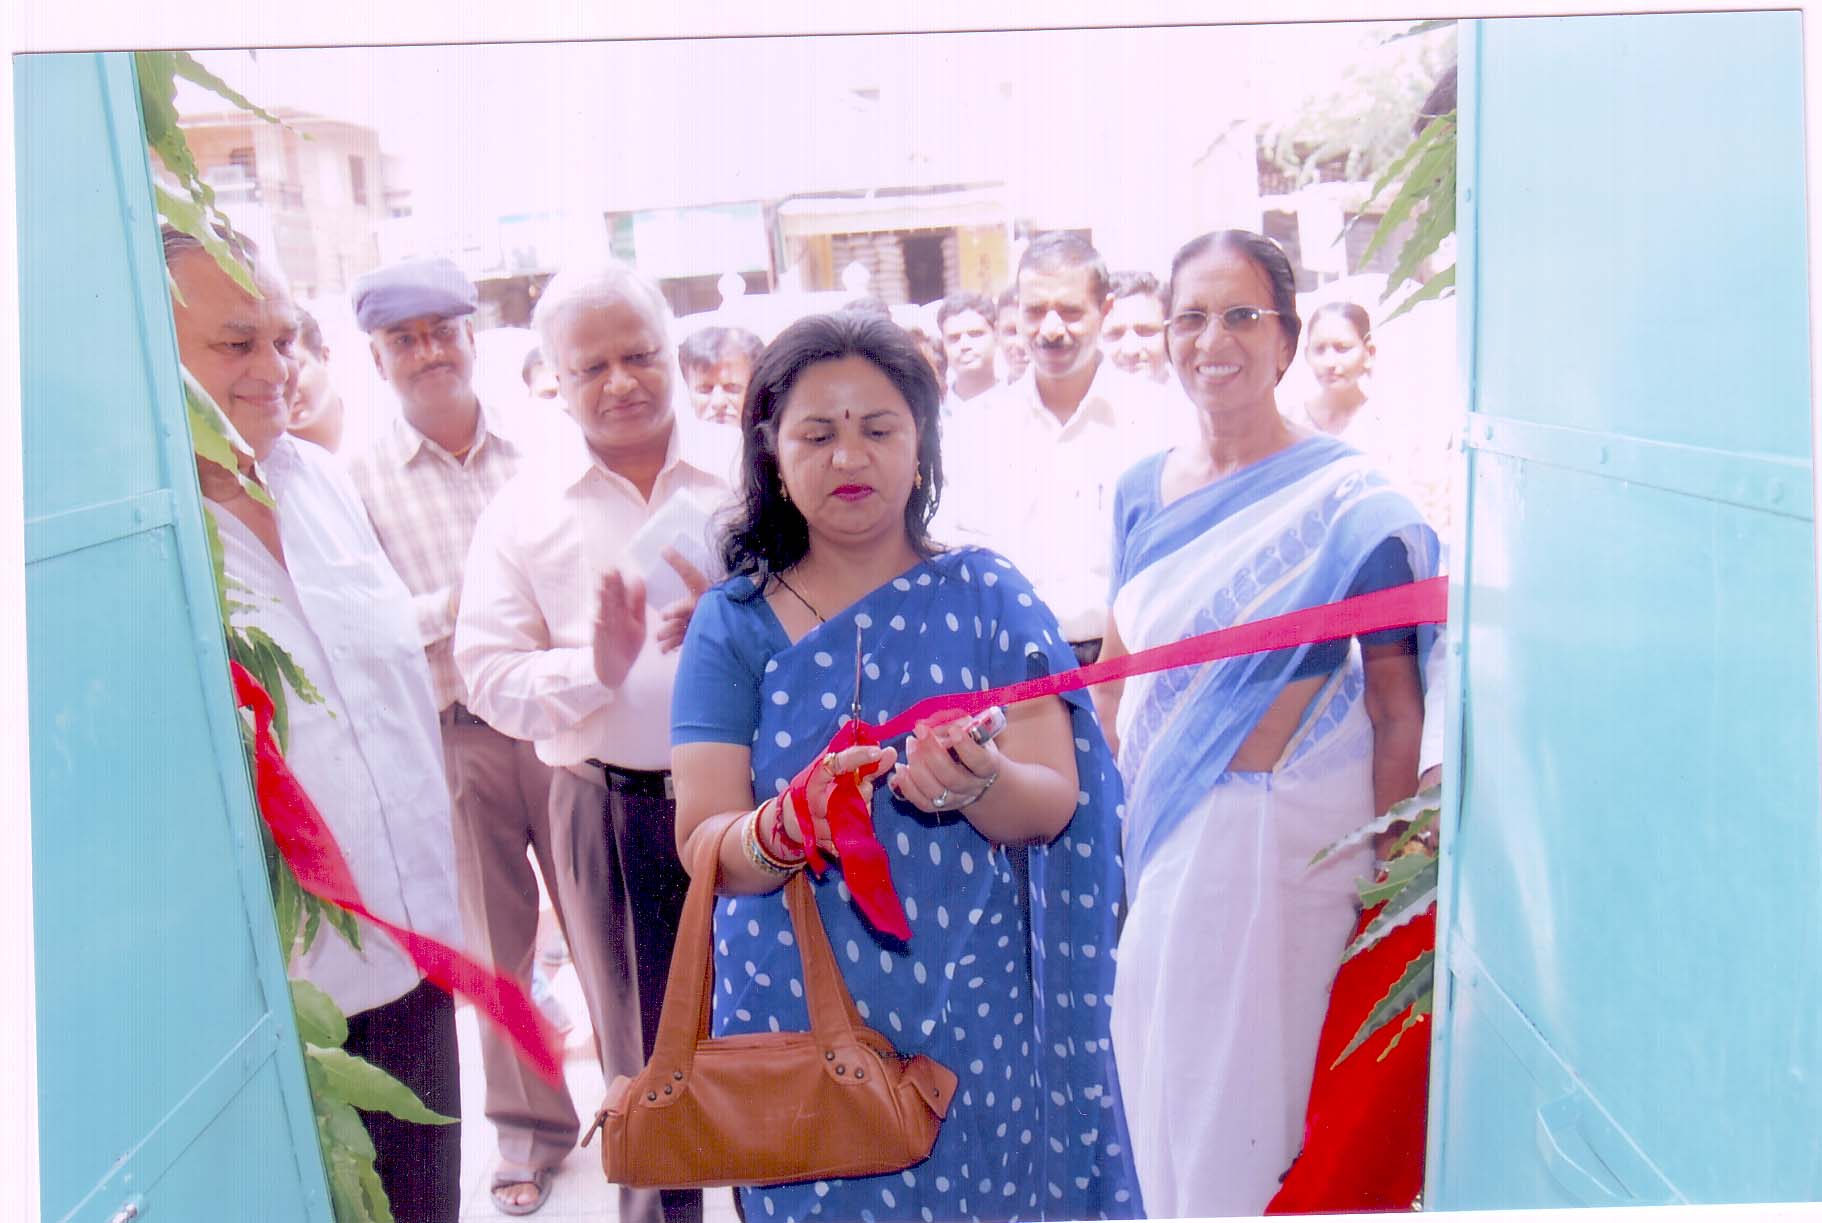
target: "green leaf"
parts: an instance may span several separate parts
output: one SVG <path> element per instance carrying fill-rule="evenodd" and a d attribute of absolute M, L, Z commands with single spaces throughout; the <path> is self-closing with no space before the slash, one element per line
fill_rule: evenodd
<path fill-rule="evenodd" d="M 1381 910 L 1349 946 L 1343 957 L 1344 962 L 1369 948 L 1390 932 L 1422 913 L 1436 898 L 1439 863 L 1437 858 L 1413 856 L 1399 861 L 1415 861 L 1421 864 L 1386 902 Z"/>
<path fill-rule="evenodd" d="M 376 1172 L 373 1160 L 342 1147 L 332 1147 L 324 1144 L 335 1217 L 338 1223 L 393 1223 L 394 1218 Z"/>
<path fill-rule="evenodd" d="M 306 919 L 303 940 L 302 952 L 308 952 L 319 934 L 324 906 L 320 899 L 311 896 L 305 902 Z"/>
<path fill-rule="evenodd" d="M 1404 1034 L 1419 1023 L 1423 1018 L 1432 1012 L 1433 990 L 1422 995 L 1413 1005 L 1411 1013 L 1407 1016 L 1401 1025 L 1398 1032 L 1393 1034 L 1386 1046 L 1375 1060 L 1382 1061 L 1400 1044 Z"/>
<path fill-rule="evenodd" d="M 1331 1069 L 1337 1066 L 1357 1049 L 1375 1032 L 1432 991 L 1434 975 L 1434 950 L 1426 950 L 1413 957 L 1399 978 L 1369 1013 L 1346 1047 L 1331 1065 Z"/>
<path fill-rule="evenodd" d="M 389 1201 L 374 1164 L 370 1161 L 360 1165 L 357 1170 L 366 1208 L 369 1212 L 367 1218 L 374 1223 L 394 1223 L 395 1217 L 390 1209 Z"/>
<path fill-rule="evenodd" d="M 300 1037 L 309 1044 L 325 1048 L 339 1048 L 347 1041 L 348 1029 L 346 1018 L 327 993 L 310 982 L 295 978 L 290 983 L 294 1009 L 296 1013 Z"/>
<path fill-rule="evenodd" d="M 1439 298 L 1454 292 L 1456 267 L 1452 265 L 1435 275 L 1420 289 L 1409 297 L 1381 321 L 1381 325 L 1407 312 L 1417 305 L 1425 301 Z"/>
<path fill-rule="evenodd" d="M 1449 226 L 1453 228 L 1455 158 L 1457 149 L 1455 111 L 1432 120 L 1399 158 L 1390 165 L 1374 183 L 1366 207 L 1379 197 L 1391 183 L 1403 176 L 1403 183 L 1386 210 L 1361 256 L 1359 264 L 1362 269 L 1418 204 L 1446 199 L 1449 212 Z M 1441 180 L 1445 173 L 1448 180 L 1444 191 Z M 1395 286 L 1399 281 L 1389 279 L 1388 286 Z"/>
<path fill-rule="evenodd" d="M 244 491 L 255 501 L 270 508 L 276 508 L 271 496 L 259 483 L 246 476 L 240 469 L 239 460 L 243 455 L 250 456 L 251 451 L 209 394 L 187 370 L 182 370 L 187 412 L 190 426 L 193 449 L 198 456 L 234 474 Z"/>
<path fill-rule="evenodd" d="M 233 103 L 236 107 L 248 111 L 265 120 L 281 127 L 289 127 L 275 115 L 250 101 L 203 66 L 188 53 L 180 51 L 174 54 L 174 68 L 175 74 L 204 87 Z"/>
<path fill-rule="evenodd" d="M 233 233 L 225 217 L 214 208 L 212 190 L 198 178 L 184 184 L 191 194 L 189 200 L 179 196 L 154 183 L 157 211 L 175 227 L 195 237 L 214 258 L 220 267 L 249 295 L 258 298 L 262 296 L 246 266 L 215 230 L 217 223 Z"/>
<path fill-rule="evenodd" d="M 240 606 L 227 597 L 231 584 L 225 573 L 225 556 L 218 526 L 212 515 L 205 512 L 203 516 L 205 535 L 217 597 L 219 618 L 226 631 L 231 619 L 231 612 Z"/>
<path fill-rule="evenodd" d="M 358 920 L 352 914 L 338 906 L 311 896 L 308 901 L 316 907 L 322 919 L 357 951 L 361 951 L 361 938 Z"/>
<path fill-rule="evenodd" d="M 1440 815 L 1439 808 L 1423 808 L 1408 823 L 1386 852 L 1386 858 L 1396 858 L 1404 847 L 1414 838 L 1428 829 Z"/>
<path fill-rule="evenodd" d="M 1394 898 L 1410 884 L 1413 878 L 1430 866 L 1432 860 L 1425 856 L 1412 854 L 1392 859 L 1387 867 L 1385 880 L 1365 880 L 1358 889 L 1361 902 L 1364 907 L 1369 907 Z"/>
<path fill-rule="evenodd" d="M 1394 804 L 1382 815 L 1327 846 L 1312 858 L 1310 865 L 1314 866 L 1333 854 L 1341 851 L 1388 830 L 1397 823 L 1414 819 L 1418 813 L 1427 808 L 1440 809 L 1440 785 L 1434 785 Z"/>
<path fill-rule="evenodd" d="M 406 1086 L 377 1066 L 339 1049 L 313 1049 L 308 1050 L 310 1056 L 322 1070 L 328 1089 L 334 1098 L 364 1110 L 386 1112 L 402 1120 L 424 1124 L 451 1124 L 459 1119 L 444 1116 L 425 1107 Z"/>
<path fill-rule="evenodd" d="M 324 1070 L 324 1079 L 327 1084 L 323 1101 L 325 1130 L 331 1143 L 369 1161 L 375 1157 L 375 1151 L 365 1125 L 356 1109 L 347 1101 L 336 1094 L 331 1071 Z M 326 1051 L 310 1048 L 307 1055 L 313 1060 Z M 327 1051 L 340 1054 L 340 1050 Z"/>
<path fill-rule="evenodd" d="M 262 641 L 270 652 L 286 684 L 306 703 L 319 704 L 324 703 L 324 698 L 287 652 L 261 630 L 250 627 L 246 632 Z"/>
<path fill-rule="evenodd" d="M 288 961 L 297 939 L 302 893 L 289 864 L 274 852 L 275 864 L 269 868 L 273 886 L 275 915 L 280 943 Z M 293 981 L 294 993 L 297 982 Z"/>

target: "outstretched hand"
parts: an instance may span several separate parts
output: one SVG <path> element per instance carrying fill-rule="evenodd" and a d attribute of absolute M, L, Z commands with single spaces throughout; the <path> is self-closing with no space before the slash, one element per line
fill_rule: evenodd
<path fill-rule="evenodd" d="M 681 554 L 669 546 L 661 550 L 661 556 L 681 578 L 687 591 L 685 597 L 668 606 L 660 614 L 656 638 L 661 653 L 670 653 L 680 648 L 699 598 L 710 586 L 709 580 Z"/>
<path fill-rule="evenodd" d="M 624 681 L 643 645 L 646 633 L 645 584 L 640 576 L 624 576 L 617 570 L 612 570 L 602 579 L 599 589 L 598 607 L 592 641 L 594 670 L 598 680 L 607 688 L 618 688 Z"/>

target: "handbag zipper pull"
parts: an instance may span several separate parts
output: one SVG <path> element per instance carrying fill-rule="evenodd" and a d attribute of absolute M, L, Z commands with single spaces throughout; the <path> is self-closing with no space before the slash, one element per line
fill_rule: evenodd
<path fill-rule="evenodd" d="M 604 1107 L 596 1113 L 592 1124 L 581 1138 L 580 1143 L 581 1147 L 587 1147 L 592 1138 L 603 1126 L 608 1110 Z"/>

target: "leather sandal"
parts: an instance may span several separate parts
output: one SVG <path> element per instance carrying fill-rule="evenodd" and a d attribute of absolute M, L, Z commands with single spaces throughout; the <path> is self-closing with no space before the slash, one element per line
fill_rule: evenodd
<path fill-rule="evenodd" d="M 492 1176 L 490 1190 L 494 1207 L 503 1214 L 511 1216 L 524 1216 L 532 1214 L 541 1209 L 548 1199 L 549 1184 L 553 1170 L 549 1168 L 527 1169 L 502 1166 Z M 515 1188 L 522 1185 L 531 1185 L 536 1191 L 536 1195 L 531 1202 L 519 1203 L 502 1200 L 498 1191 L 508 1188 Z"/>

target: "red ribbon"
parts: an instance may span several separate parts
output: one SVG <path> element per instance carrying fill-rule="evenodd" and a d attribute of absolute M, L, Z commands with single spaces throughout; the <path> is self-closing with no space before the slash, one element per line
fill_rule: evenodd
<path fill-rule="evenodd" d="M 835 777 L 825 807 L 833 843 L 843 866 L 843 875 L 859 909 L 875 928 L 908 942 L 912 932 L 892 883 L 886 852 L 874 832 L 871 808 L 860 787 L 861 781 L 879 771 L 878 762 Z M 855 745 L 876 745 L 879 741 L 866 722 L 850 720 L 836 732 L 824 754 L 819 754 L 794 778 L 788 790 L 789 806 L 797 821 L 809 868 L 820 877 L 828 863 L 817 848 L 810 819 L 806 784 L 827 755 Z"/>
<path fill-rule="evenodd" d="M 1237 656 L 1350 637 L 1390 629 L 1447 621 L 1447 577 L 1435 577 L 1190 637 L 1135 653 L 981 692 L 942 694 L 922 699 L 879 726 L 853 721 L 843 724 L 824 751 L 794 779 L 788 792 L 808 851 L 808 863 L 819 876 L 827 864 L 816 849 L 809 824 L 806 782 L 823 757 L 852 745 L 886 743 L 941 715 L 974 715 L 994 705 L 1007 706 L 1118 679 Z M 876 770 L 840 775 L 829 797 L 828 812 L 832 839 L 842 860 L 844 877 L 859 909 L 874 927 L 908 941 L 909 929 L 891 879 L 885 851 L 874 835 L 870 810 L 859 789 L 860 779 Z"/>
<path fill-rule="evenodd" d="M 261 812 L 279 850 L 305 890 L 380 927 L 398 942 L 421 974 L 445 991 L 465 995 L 518 1046 L 526 1061 L 554 1087 L 564 1084 L 558 1033 L 515 980 L 488 969 L 447 945 L 376 916 L 364 905 L 351 872 L 329 828 L 289 768 L 270 730 L 274 701 L 254 677 L 237 662 L 230 663 L 239 704 L 254 711 L 256 790 Z"/>

